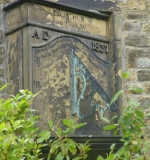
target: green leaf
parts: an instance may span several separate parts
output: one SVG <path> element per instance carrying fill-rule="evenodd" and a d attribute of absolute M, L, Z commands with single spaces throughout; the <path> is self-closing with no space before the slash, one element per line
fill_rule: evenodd
<path fill-rule="evenodd" d="M 53 121 L 51 120 L 49 121 L 48 122 L 48 123 L 50 130 L 53 126 Z"/>
<path fill-rule="evenodd" d="M 118 153 L 116 153 L 114 158 L 118 157 L 119 158 L 124 152 L 125 149 L 126 148 L 122 147 L 116 152 Z"/>
<path fill-rule="evenodd" d="M 85 154 L 83 156 L 83 160 L 86 160 L 88 156 L 89 155 Z"/>
<path fill-rule="evenodd" d="M 75 129 L 80 128 L 83 126 L 84 126 L 88 123 L 78 123 L 80 124 L 76 124 L 74 127 Z"/>
<path fill-rule="evenodd" d="M 110 105 L 111 106 L 118 98 L 122 93 L 123 95 L 123 92 L 125 91 L 121 90 L 117 92 L 111 100 Z"/>
<path fill-rule="evenodd" d="M 146 92 L 144 90 L 138 87 L 130 87 L 128 90 L 135 93 L 139 93 Z"/>
<path fill-rule="evenodd" d="M 116 136 L 118 132 L 118 129 L 116 129 L 113 131 L 113 135 L 115 135 Z"/>
<path fill-rule="evenodd" d="M 107 160 L 114 160 L 114 154 L 110 153 L 108 157 L 107 156 Z"/>
<path fill-rule="evenodd" d="M 61 150 L 63 155 L 66 156 L 68 155 L 68 144 L 64 143 L 62 143 L 61 146 Z"/>
<path fill-rule="evenodd" d="M 50 154 L 55 153 L 56 149 L 57 151 L 60 146 L 60 141 L 58 140 L 56 140 L 53 142 L 52 143 L 50 146 Z"/>
<path fill-rule="evenodd" d="M 129 72 L 124 72 L 122 75 L 123 78 L 125 79 L 129 78 L 130 74 Z"/>
<path fill-rule="evenodd" d="M 0 132 L 2 132 L 5 128 L 5 123 L 4 122 L 0 124 Z"/>
<path fill-rule="evenodd" d="M 2 91 L 9 85 L 7 84 L 3 85 L 0 89 L 0 91 Z"/>
<path fill-rule="evenodd" d="M 144 113 L 142 111 L 138 110 L 135 111 L 135 112 L 137 116 L 141 118 L 142 119 L 144 119 Z"/>
<path fill-rule="evenodd" d="M 74 155 L 76 154 L 77 150 L 75 146 L 69 145 L 69 148 L 68 148 L 70 152 Z"/>
<path fill-rule="evenodd" d="M 24 90 L 22 89 L 18 91 L 20 92 L 20 93 L 24 95 L 26 94 L 27 90 Z"/>
<path fill-rule="evenodd" d="M 62 129 L 60 127 L 56 133 L 58 137 L 60 137 L 62 133 Z"/>
<path fill-rule="evenodd" d="M 73 160 L 82 160 L 82 158 L 83 157 L 79 156 L 72 159 Z"/>
<path fill-rule="evenodd" d="M 73 120 L 63 119 L 63 124 L 69 127 L 72 127 L 74 123 L 74 121 Z"/>
<path fill-rule="evenodd" d="M 56 157 L 55 160 L 63 160 L 64 158 L 64 154 L 63 156 L 62 152 L 59 152 Z"/>
<path fill-rule="evenodd" d="M 41 138 L 42 137 L 45 141 L 46 140 L 50 138 L 50 131 L 46 130 L 41 130 L 43 131 L 39 134 Z"/>
<path fill-rule="evenodd" d="M 37 137 L 37 143 L 41 143 L 44 142 L 45 139 L 43 137 L 39 137 L 38 139 Z"/>
<path fill-rule="evenodd" d="M 70 152 L 74 155 L 75 155 L 77 151 L 76 147 L 76 143 L 71 139 L 70 138 L 66 138 L 66 143 L 68 144 L 68 148 Z"/>
<path fill-rule="evenodd" d="M 62 132 L 65 134 L 69 134 L 73 133 L 74 129 L 72 128 L 68 128 Z"/>
<path fill-rule="evenodd" d="M 114 150 L 115 146 L 115 143 L 110 146 L 110 150 Z"/>
<path fill-rule="evenodd" d="M 111 122 L 118 118 L 117 116 L 114 116 L 111 118 Z"/>
<path fill-rule="evenodd" d="M 101 156 L 98 156 L 97 160 L 103 160 L 105 159 Z"/>
<path fill-rule="evenodd" d="M 108 125 L 102 128 L 105 130 L 112 130 L 116 128 L 118 126 L 111 124 L 113 125 Z"/>
<path fill-rule="evenodd" d="M 70 160 L 69 156 L 67 154 L 66 159 L 66 160 Z"/>
<path fill-rule="evenodd" d="M 101 119 L 103 122 L 110 123 L 110 120 L 106 118 L 102 117 Z"/>

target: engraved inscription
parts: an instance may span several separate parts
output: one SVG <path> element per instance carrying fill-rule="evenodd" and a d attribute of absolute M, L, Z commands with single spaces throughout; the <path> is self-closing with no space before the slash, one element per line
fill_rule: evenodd
<path fill-rule="evenodd" d="M 47 31 L 42 31 L 43 33 L 43 40 L 48 40 L 50 37 Z"/>
<path fill-rule="evenodd" d="M 32 38 L 37 37 L 35 38 L 39 39 L 39 36 L 37 30 L 35 30 L 32 36 Z"/>
<path fill-rule="evenodd" d="M 49 40 L 50 36 L 48 32 L 44 30 L 43 29 L 42 34 L 42 40 Z M 39 32 L 35 29 L 33 34 L 32 37 L 33 38 L 37 37 L 35 38 L 40 39 L 41 35 L 40 33 L 37 33 Z"/>
<path fill-rule="evenodd" d="M 67 26 L 71 24 L 69 23 L 72 22 L 72 28 L 74 28 L 78 30 L 85 30 L 86 32 L 86 24 L 83 22 L 85 22 L 84 20 L 84 16 L 80 15 L 74 15 L 68 12 L 63 11 L 55 9 L 53 9 L 52 13 L 51 11 L 51 15 L 53 18 L 53 23 L 59 25 L 63 26 Z M 62 20 L 63 18 L 63 22 Z M 50 18 L 50 15 L 49 16 Z"/>
<path fill-rule="evenodd" d="M 49 19 L 49 23 L 45 23 L 49 25 L 54 25 L 60 27 L 68 28 L 70 29 L 74 29 L 80 31 L 87 32 L 94 35 L 99 35 L 107 37 L 106 36 L 106 21 L 94 18 L 92 18 L 85 16 L 69 12 L 56 9 L 49 8 L 49 14 L 47 16 L 48 21 Z"/>
<path fill-rule="evenodd" d="M 105 45 L 101 43 L 97 42 L 91 42 L 92 44 L 92 50 L 94 50 L 94 51 L 107 54 L 108 52 L 108 45 Z"/>
<path fill-rule="evenodd" d="M 95 78 L 101 85 L 106 91 L 108 94 L 108 85 L 109 85 L 107 76 L 109 75 L 109 66 L 102 61 L 98 60 L 88 47 L 84 43 L 80 41 L 76 38 L 74 38 L 67 36 L 64 36 L 57 38 L 51 42 L 47 45 L 41 47 L 37 47 L 33 48 L 33 76 L 32 80 L 33 92 L 35 93 L 39 92 L 38 96 L 35 97 L 34 101 L 33 108 L 39 111 L 41 118 L 39 125 L 41 129 L 46 129 L 48 120 L 53 119 L 57 124 L 61 124 L 61 119 L 66 118 L 72 118 L 71 107 L 71 84 L 70 77 L 71 79 L 70 60 L 70 53 L 71 49 L 74 49 L 77 55 L 82 61 Z M 97 135 L 102 134 L 101 125 L 98 112 L 95 112 L 90 118 L 85 120 L 87 123 L 86 135 Z M 89 113 L 91 111 L 91 107 L 89 105 L 89 100 L 87 99 L 80 102 L 82 103 L 80 108 L 82 113 L 85 114 Z M 77 89 L 79 94 L 82 87 L 82 79 L 79 77 L 77 77 Z M 96 94 L 94 97 L 94 102 L 102 104 L 104 103 L 102 99 Z M 89 94 L 91 89 L 91 84 L 87 81 L 87 88 L 85 96 Z M 82 135 L 86 128 L 75 133 L 77 135 Z M 77 121 L 80 122 L 82 121 L 75 116 Z M 105 115 L 109 116 L 109 112 Z M 93 129 L 97 127 L 97 130 Z"/>

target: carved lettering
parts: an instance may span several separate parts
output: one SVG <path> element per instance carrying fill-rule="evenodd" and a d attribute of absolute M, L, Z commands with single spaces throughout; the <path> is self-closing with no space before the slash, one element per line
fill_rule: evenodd
<path fill-rule="evenodd" d="M 108 46 L 106 44 L 105 47 L 106 55 L 108 52 Z"/>
<path fill-rule="evenodd" d="M 60 26 L 70 27 L 78 30 L 82 30 L 86 31 L 86 28 L 85 17 L 80 15 L 75 15 L 68 12 L 63 11 L 55 9 L 53 9 L 48 19 L 52 20 L 53 24 Z"/>
<path fill-rule="evenodd" d="M 48 40 L 50 37 L 47 31 L 43 31 L 43 40 Z"/>
<path fill-rule="evenodd" d="M 103 53 L 107 54 L 108 52 L 108 46 L 98 42 L 92 42 L 92 50 L 97 51 L 95 52 Z"/>
<path fill-rule="evenodd" d="M 37 30 L 35 30 L 33 36 L 32 34 L 32 38 L 37 37 L 38 40 L 39 38 L 39 36 Z"/>

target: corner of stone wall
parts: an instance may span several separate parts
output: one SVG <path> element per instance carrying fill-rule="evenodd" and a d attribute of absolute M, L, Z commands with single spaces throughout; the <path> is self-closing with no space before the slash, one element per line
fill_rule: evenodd
<path fill-rule="evenodd" d="M 0 87 L 7 83 L 6 76 L 6 56 L 5 52 L 6 54 L 5 49 L 6 48 L 5 45 L 6 45 L 5 40 L 5 16 L 3 10 L 4 5 L 9 2 L 5 0 L 1 1 L 0 2 Z M 6 91 L 5 91 L 0 94 L 3 97 L 7 96 L 6 95 Z"/>
<path fill-rule="evenodd" d="M 124 39 L 124 65 L 123 67 L 125 71 L 129 71 L 130 73 L 130 77 L 124 85 L 125 88 L 132 87 L 132 86 L 139 87 L 145 90 L 145 92 L 144 93 L 134 94 L 133 93 L 128 95 L 128 96 L 139 100 L 141 104 L 141 107 L 144 107 L 146 112 L 146 107 L 150 105 L 150 49 L 150 1 L 148 0 L 127 0 L 124 7 L 124 33 L 123 31 Z M 150 122 L 148 120 L 147 122 L 147 129 L 149 130 L 150 126 Z"/>

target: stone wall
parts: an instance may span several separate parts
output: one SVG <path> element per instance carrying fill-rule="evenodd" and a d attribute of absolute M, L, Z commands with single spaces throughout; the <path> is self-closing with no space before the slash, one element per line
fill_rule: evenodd
<path fill-rule="evenodd" d="M 6 60 L 5 49 L 5 44 L 6 46 L 5 42 L 5 38 L 4 34 L 5 30 L 4 32 L 5 28 L 4 30 L 5 26 L 4 27 L 5 23 L 4 16 L 3 8 L 5 1 L 1 0 L 0 3 L 0 86 L 1 86 L 6 83 L 7 83 L 6 78 L 6 63 L 5 58 Z M 4 95 L 4 93 L 1 94 Z"/>
<path fill-rule="evenodd" d="M 133 86 L 137 86 L 142 88 L 147 92 L 140 94 L 133 94 L 132 97 L 138 97 L 143 104 L 146 105 L 145 103 L 150 104 L 150 50 L 149 52 L 150 46 L 150 0 L 87 0 L 81 0 L 80 2 L 67 0 L 53 0 L 51 1 L 60 2 L 69 5 L 77 6 L 77 8 L 80 4 L 82 9 L 85 4 L 85 8 L 95 10 L 108 12 L 109 11 L 115 14 L 120 16 L 121 26 L 121 33 L 120 31 L 121 37 L 121 46 L 120 50 L 122 55 L 122 70 L 117 75 L 125 71 L 129 71 L 131 75 L 127 82 L 124 83 L 123 87 Z M 1 0 L 0 3 L 1 14 L 0 15 L 0 85 L 6 82 L 6 74 L 5 50 L 5 46 L 4 25 L 5 23 L 4 18 L 4 14 L 2 10 L 4 4 L 14 1 L 12 0 L 8 1 L 4 0 Z M 118 23 L 116 21 L 116 30 Z"/>

